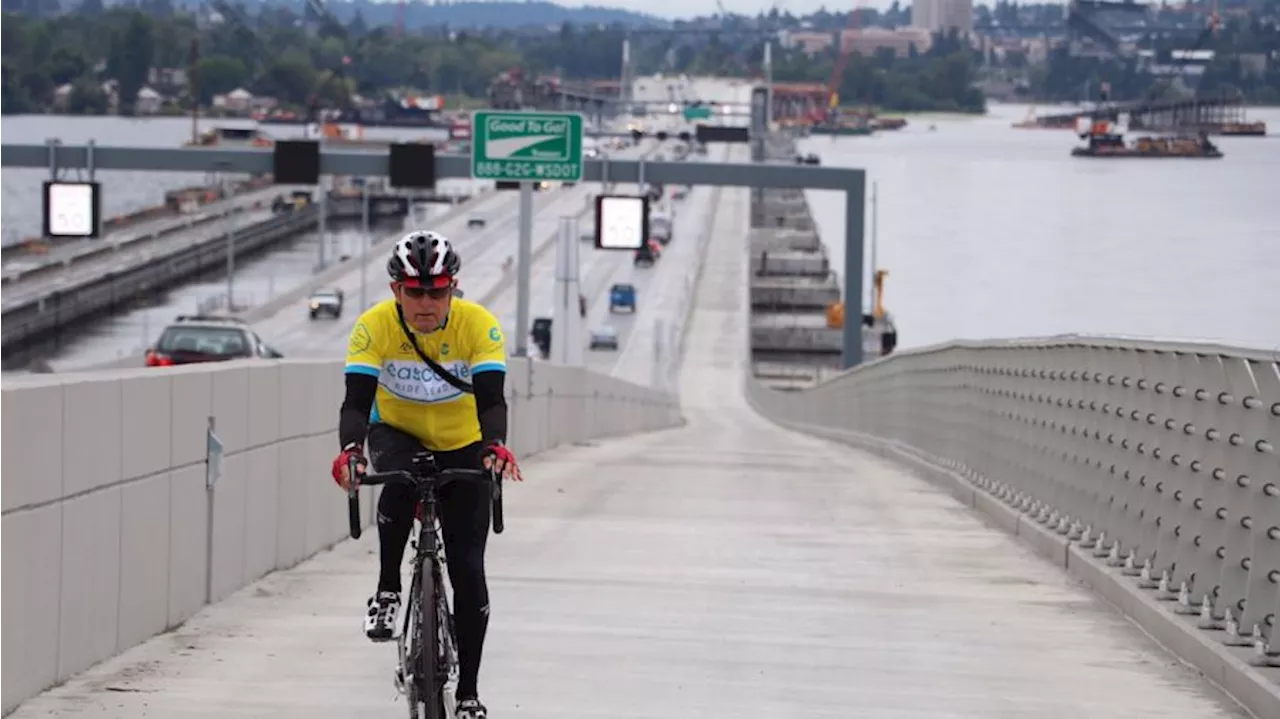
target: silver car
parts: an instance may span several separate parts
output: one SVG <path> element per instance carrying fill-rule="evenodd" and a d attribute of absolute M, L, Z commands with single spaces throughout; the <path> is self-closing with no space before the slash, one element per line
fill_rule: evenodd
<path fill-rule="evenodd" d="M 591 330 L 590 335 L 589 348 L 592 350 L 618 350 L 619 346 L 619 341 L 617 332 L 613 327 L 607 326 L 602 326 Z"/>

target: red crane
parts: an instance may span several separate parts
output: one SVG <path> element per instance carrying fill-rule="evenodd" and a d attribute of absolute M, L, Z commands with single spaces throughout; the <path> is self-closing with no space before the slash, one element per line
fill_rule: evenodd
<path fill-rule="evenodd" d="M 828 82 L 825 100 L 827 105 L 825 108 L 815 108 L 811 115 L 814 122 L 821 124 L 829 123 L 834 124 L 838 119 L 839 91 L 843 75 L 848 63 L 852 48 L 845 46 L 845 35 L 853 36 L 860 27 L 860 12 L 865 0 L 857 0 L 854 7 L 849 16 L 848 24 L 845 31 L 837 35 L 837 50 L 838 54 L 831 77 Z"/>

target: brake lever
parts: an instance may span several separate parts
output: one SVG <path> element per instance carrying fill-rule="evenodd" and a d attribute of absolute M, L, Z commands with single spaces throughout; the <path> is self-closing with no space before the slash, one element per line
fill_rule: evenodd
<path fill-rule="evenodd" d="M 358 494 L 359 484 L 359 477 L 357 471 L 359 463 L 359 458 L 351 455 L 348 459 L 348 508 L 350 536 L 354 539 L 359 539 L 363 533 L 360 519 L 360 510 Z"/>

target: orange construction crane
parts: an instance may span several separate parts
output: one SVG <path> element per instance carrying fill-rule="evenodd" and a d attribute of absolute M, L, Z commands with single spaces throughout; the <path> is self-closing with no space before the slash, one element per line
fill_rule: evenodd
<path fill-rule="evenodd" d="M 860 28 L 860 12 L 866 0 L 857 0 L 854 7 L 849 16 L 848 24 L 845 31 L 837 35 L 837 59 L 827 86 L 826 100 L 827 108 L 815 108 L 812 114 L 812 118 L 815 123 L 834 123 L 838 114 L 839 98 L 839 92 L 842 81 L 843 74 L 847 66 L 852 49 L 846 45 L 845 39 L 848 34 L 851 39 Z"/>

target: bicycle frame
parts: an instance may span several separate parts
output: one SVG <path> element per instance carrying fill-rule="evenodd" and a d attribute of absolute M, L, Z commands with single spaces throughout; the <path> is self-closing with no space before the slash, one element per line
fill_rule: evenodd
<path fill-rule="evenodd" d="M 350 533 L 354 539 L 360 536 L 358 488 L 361 484 L 407 483 L 415 488 L 421 513 L 413 546 L 413 569 L 410 589 L 397 642 L 398 664 L 395 674 L 396 687 L 408 699 L 410 719 L 420 719 L 419 710 L 423 710 L 423 719 L 451 719 L 454 715 L 459 668 L 454 623 L 444 583 L 446 563 L 437 512 L 437 488 L 446 482 L 461 479 L 488 482 L 494 493 L 491 507 L 495 534 L 504 531 L 499 477 L 477 470 L 437 470 L 428 452 L 415 459 L 414 466 L 425 465 L 420 475 L 404 471 L 370 474 L 349 484 L 349 509 Z M 348 466 L 350 477 L 358 478 L 354 458 Z"/>

